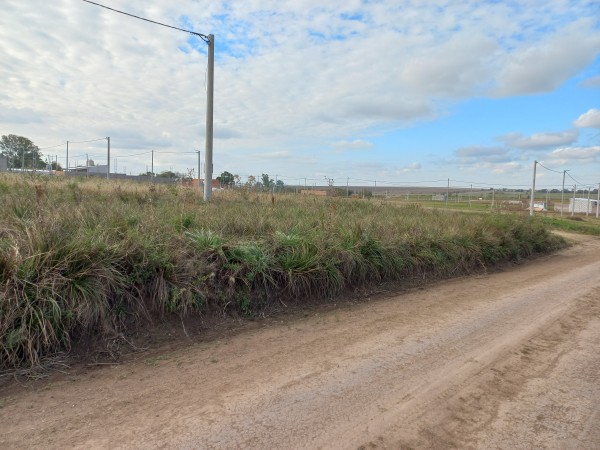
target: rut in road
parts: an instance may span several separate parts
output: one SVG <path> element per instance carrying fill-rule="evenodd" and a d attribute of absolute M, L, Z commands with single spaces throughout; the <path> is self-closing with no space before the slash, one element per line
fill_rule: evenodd
<path fill-rule="evenodd" d="M 445 448 L 454 446 L 464 448 L 597 447 L 600 440 L 598 425 L 600 392 L 600 357 L 596 351 L 600 337 L 600 241 L 587 237 L 577 246 L 499 273 L 453 280 L 393 297 L 328 311 L 233 336 L 220 341 L 199 343 L 153 358 L 55 381 L 34 391 L 14 392 L 2 398 L 0 448 L 39 447 L 218 448 Z"/>

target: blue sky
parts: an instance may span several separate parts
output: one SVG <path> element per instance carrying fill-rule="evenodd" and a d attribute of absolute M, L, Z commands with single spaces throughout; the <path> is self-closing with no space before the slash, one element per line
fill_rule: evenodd
<path fill-rule="evenodd" d="M 322 183 L 327 177 L 342 185 L 363 180 L 399 185 L 451 179 L 453 185 L 471 184 L 521 187 L 529 185 L 534 159 L 559 172 L 567 169 L 580 184 L 600 183 L 600 15 L 598 2 L 582 0 L 476 1 L 348 1 L 344 3 L 312 0 L 180 1 L 153 0 L 147 1 L 104 0 L 107 6 L 216 37 L 214 176 L 225 170 L 246 177 L 268 173 L 290 183 Z M 0 84 L 0 134 L 22 134 L 65 161 L 64 143 L 111 136 L 112 169 L 135 174 L 145 171 L 155 150 L 155 171 L 174 170 L 185 172 L 197 169 L 196 149 L 204 150 L 206 43 L 185 33 L 151 25 L 77 0 L 7 2 L 0 17 Z M 84 162 L 86 152 L 100 165 L 105 161 L 105 142 L 70 144 L 71 164 Z M 562 175 L 539 168 L 538 185 L 560 188 Z"/>

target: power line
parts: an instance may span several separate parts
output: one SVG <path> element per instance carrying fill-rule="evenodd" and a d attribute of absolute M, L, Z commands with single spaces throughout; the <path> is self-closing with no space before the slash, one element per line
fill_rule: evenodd
<path fill-rule="evenodd" d="M 155 24 L 185 32 L 195 35 L 201 38 L 205 43 L 209 43 L 209 39 L 206 35 L 189 30 L 169 25 L 159 22 L 148 19 L 132 14 L 123 11 L 117 10 L 107 6 L 88 0 L 82 0 L 82 1 L 107 9 L 119 13 L 141 20 Z"/>
<path fill-rule="evenodd" d="M 541 163 L 538 160 L 537 164 L 547 170 L 552 172 L 559 173 L 563 173 L 563 171 L 559 171 L 552 169 L 549 168 L 545 166 Z"/>
<path fill-rule="evenodd" d="M 122 158 L 125 158 L 139 156 L 148 154 L 152 153 L 152 151 L 148 151 L 146 152 L 140 153 L 128 155 L 119 155 L 114 157 Z"/>
<path fill-rule="evenodd" d="M 176 152 L 160 151 L 156 151 L 153 153 L 158 154 L 194 154 L 198 153 L 196 151 L 192 152 Z"/>
<path fill-rule="evenodd" d="M 58 144 L 53 146 L 45 147 L 39 147 L 38 150 L 43 150 L 50 149 L 58 147 L 65 145 L 64 141 L 63 143 Z"/>
<path fill-rule="evenodd" d="M 95 139 L 92 140 L 80 141 L 69 141 L 68 140 L 69 144 L 74 144 L 87 143 L 99 141 L 104 140 L 107 138 L 105 137 L 101 138 Z M 82 1 L 86 1 L 88 0 L 84 0 Z"/>
<path fill-rule="evenodd" d="M 570 178 L 578 185 L 583 186 L 587 186 L 586 184 L 579 181 L 572 176 L 571 175 L 570 173 L 566 172 L 566 175 Z"/>
<path fill-rule="evenodd" d="M 470 181 L 452 180 L 451 178 L 450 182 L 469 184 L 479 185 L 490 186 L 513 187 L 529 187 L 529 185 L 525 184 L 506 184 L 496 183 L 476 182 Z"/>

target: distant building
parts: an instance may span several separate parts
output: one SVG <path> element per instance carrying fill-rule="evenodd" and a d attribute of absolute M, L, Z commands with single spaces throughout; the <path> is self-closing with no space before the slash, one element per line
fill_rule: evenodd
<path fill-rule="evenodd" d="M 74 168 L 70 168 L 68 172 L 74 174 L 107 174 L 107 165 L 94 165 L 93 161 L 89 160 L 89 166 L 78 166 Z"/>
<path fill-rule="evenodd" d="M 576 213 L 588 213 L 592 214 L 595 213 L 598 206 L 598 201 L 594 199 L 580 198 L 571 198 L 569 201 L 569 212 Z"/>
<path fill-rule="evenodd" d="M 221 184 L 219 180 L 215 179 L 213 179 L 212 182 L 212 190 L 221 189 Z M 204 179 L 199 179 L 201 180 L 195 179 L 193 179 L 192 182 L 193 187 L 198 188 L 198 183 L 200 182 L 201 185 L 204 186 Z"/>
<path fill-rule="evenodd" d="M 8 157 L 6 156 L 0 156 L 0 172 L 6 172 L 8 169 Z"/>
<path fill-rule="evenodd" d="M 446 201 L 447 199 L 447 194 L 443 193 L 445 194 L 436 194 L 432 195 L 432 201 Z"/>

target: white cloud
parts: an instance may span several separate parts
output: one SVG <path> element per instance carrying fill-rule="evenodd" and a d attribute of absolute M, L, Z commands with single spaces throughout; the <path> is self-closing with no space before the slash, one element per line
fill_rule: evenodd
<path fill-rule="evenodd" d="M 497 158 L 499 157 L 504 158 L 508 154 L 509 150 L 505 148 L 499 147 L 472 146 L 460 148 L 455 151 L 455 155 L 460 158 Z"/>
<path fill-rule="evenodd" d="M 600 86 L 600 75 L 592 77 L 586 79 L 581 82 L 581 86 L 588 88 L 599 88 Z"/>
<path fill-rule="evenodd" d="M 396 172 L 398 174 L 404 174 L 416 172 L 420 171 L 422 168 L 422 166 L 420 162 L 413 162 L 399 168 Z"/>
<path fill-rule="evenodd" d="M 510 163 L 517 158 L 510 149 L 503 147 L 475 146 L 458 148 L 454 153 L 457 165 L 470 164 L 477 166 L 484 164 L 488 170 L 492 170 L 496 173 L 504 173 L 502 172 L 498 172 L 498 168 Z"/>
<path fill-rule="evenodd" d="M 9 124 L 27 124 L 40 123 L 44 121 L 45 115 L 44 113 L 27 107 L 23 108 L 17 108 L 8 106 L 4 108 L 0 102 L 0 123 Z"/>
<path fill-rule="evenodd" d="M 549 156 L 550 159 L 564 163 L 574 160 L 591 162 L 592 161 L 598 161 L 600 158 L 600 146 L 591 146 L 587 147 L 566 147 L 555 150 Z"/>
<path fill-rule="evenodd" d="M 513 161 L 500 164 L 495 164 L 492 166 L 488 167 L 493 173 L 502 174 L 509 174 L 521 169 L 523 167 L 520 163 Z"/>
<path fill-rule="evenodd" d="M 458 167 L 463 171 L 472 175 L 479 175 L 482 173 L 490 173 L 502 175 L 514 175 L 523 171 L 524 165 L 516 161 L 495 162 L 483 161 L 459 161 Z"/>
<path fill-rule="evenodd" d="M 368 150 L 373 148 L 375 146 L 371 142 L 359 139 L 350 141 L 347 140 L 343 140 L 332 143 L 331 146 L 335 152 L 342 152 L 350 150 Z"/>
<path fill-rule="evenodd" d="M 595 30 L 595 20 L 584 18 L 557 31 L 539 42 L 526 43 L 498 59 L 501 63 L 496 81 L 497 86 L 494 92 L 496 96 L 503 96 L 522 95 L 552 91 L 583 68 L 592 63 L 599 52 L 600 44 L 600 37 Z"/>
<path fill-rule="evenodd" d="M 579 116 L 579 118 L 574 121 L 574 125 L 578 127 L 600 128 L 600 110 L 593 108 L 585 113 Z"/>
<path fill-rule="evenodd" d="M 511 133 L 498 137 L 498 140 L 502 141 L 506 146 L 523 150 L 539 150 L 548 149 L 554 147 L 568 145 L 574 143 L 578 137 L 578 132 L 575 130 L 568 130 L 570 131 L 556 132 L 550 132 L 536 133 L 529 136 L 525 136 L 520 133 Z"/>
<path fill-rule="evenodd" d="M 253 156 L 257 158 L 269 160 L 270 159 L 287 159 L 291 157 L 290 152 L 286 150 L 281 150 L 283 151 L 277 151 L 262 153 L 255 153 Z"/>

